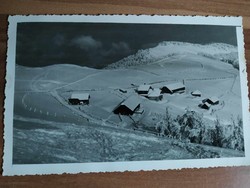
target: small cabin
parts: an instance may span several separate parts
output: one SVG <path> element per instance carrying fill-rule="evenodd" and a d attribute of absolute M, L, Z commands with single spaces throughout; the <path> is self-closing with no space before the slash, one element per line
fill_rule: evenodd
<path fill-rule="evenodd" d="M 211 106 L 212 105 L 207 102 L 204 103 L 200 104 L 199 107 L 204 109 L 209 110 Z"/>
<path fill-rule="evenodd" d="M 148 95 L 147 98 L 151 100 L 156 100 L 157 101 L 162 100 L 163 96 L 161 93 L 161 90 L 159 88 L 155 88 L 150 90 Z"/>
<path fill-rule="evenodd" d="M 171 93 L 169 94 L 177 93 L 181 93 L 185 92 L 185 85 L 182 83 L 172 83 L 170 84 L 164 85 L 161 89 L 161 93 Z"/>
<path fill-rule="evenodd" d="M 140 107 L 140 101 L 138 97 L 133 95 L 129 97 L 120 103 L 113 111 L 115 114 L 128 115 L 132 115 L 138 111 L 139 111 Z"/>
<path fill-rule="evenodd" d="M 197 97 L 201 97 L 202 93 L 198 90 L 194 90 L 196 91 L 191 92 L 191 95 Z"/>
<path fill-rule="evenodd" d="M 207 98 L 202 101 L 204 104 L 206 102 L 212 105 L 216 105 L 219 104 L 219 99 L 217 97 L 213 96 L 214 97 Z"/>
<path fill-rule="evenodd" d="M 87 104 L 88 106 L 90 98 L 90 94 L 88 93 L 73 93 L 69 99 L 68 100 L 69 104 L 76 105 L 80 105 Z"/>
<path fill-rule="evenodd" d="M 137 90 L 138 94 L 143 95 L 148 95 L 150 89 L 151 89 L 153 88 L 149 85 L 143 84 L 144 85 L 140 85 Z"/>

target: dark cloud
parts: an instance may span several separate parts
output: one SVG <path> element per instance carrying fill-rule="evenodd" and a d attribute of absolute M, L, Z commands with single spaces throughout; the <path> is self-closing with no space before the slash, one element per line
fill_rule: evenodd
<path fill-rule="evenodd" d="M 57 46 L 63 46 L 61 45 L 65 44 L 65 37 L 63 35 L 59 34 L 57 34 L 53 39 L 53 43 Z"/>
<path fill-rule="evenodd" d="M 102 54 L 105 56 L 117 55 L 118 54 L 123 54 L 125 55 L 130 53 L 131 51 L 130 47 L 128 46 L 130 45 L 125 42 L 116 42 L 118 43 L 113 43 L 111 44 L 111 48 L 107 50 L 103 50 Z"/>
<path fill-rule="evenodd" d="M 141 49 L 151 48 L 164 41 L 173 41 L 188 42 L 201 44 L 214 43 L 212 42 L 237 45 L 236 28 L 231 26 L 194 25 L 162 24 L 141 24 L 89 23 L 18 23 L 17 28 L 17 32 L 16 63 L 21 65 L 33 67 L 38 66 L 45 66 L 58 63 L 63 64 L 75 64 L 83 66 L 87 66 L 97 68 L 102 68 L 127 56 L 135 53 Z"/>

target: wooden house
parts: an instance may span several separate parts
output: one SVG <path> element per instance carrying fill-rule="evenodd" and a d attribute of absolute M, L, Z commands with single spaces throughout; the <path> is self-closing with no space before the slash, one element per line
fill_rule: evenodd
<path fill-rule="evenodd" d="M 140 106 L 140 101 L 138 97 L 133 95 L 129 97 L 120 103 L 113 111 L 115 114 L 128 115 L 132 115 L 137 111 L 139 110 Z"/>
<path fill-rule="evenodd" d="M 85 104 L 89 104 L 90 96 L 90 94 L 88 93 L 72 93 L 71 97 L 68 99 L 69 104 L 76 105 Z"/>
<path fill-rule="evenodd" d="M 219 99 L 217 97 L 213 96 L 214 97 L 207 98 L 203 100 L 203 103 L 207 102 L 208 103 L 212 105 L 216 105 L 219 104 Z"/>
<path fill-rule="evenodd" d="M 198 90 L 196 90 L 192 92 L 191 93 L 192 96 L 201 97 L 202 93 Z"/>
<path fill-rule="evenodd" d="M 147 98 L 151 100 L 156 100 L 157 101 L 162 100 L 163 96 L 161 93 L 161 90 L 159 88 L 155 88 L 150 90 L 148 95 Z"/>
<path fill-rule="evenodd" d="M 211 106 L 212 105 L 207 102 L 204 103 L 200 104 L 199 107 L 205 109 L 209 110 Z"/>
<path fill-rule="evenodd" d="M 144 85 L 140 85 L 137 90 L 138 94 L 146 96 L 147 95 L 148 95 L 150 89 L 151 89 L 153 88 L 149 85 L 143 84 Z"/>
<path fill-rule="evenodd" d="M 178 93 L 176 92 L 181 93 L 185 92 L 185 85 L 182 83 L 177 82 L 179 83 L 173 83 L 165 85 L 161 88 L 161 93 L 171 93 L 169 94 Z"/>

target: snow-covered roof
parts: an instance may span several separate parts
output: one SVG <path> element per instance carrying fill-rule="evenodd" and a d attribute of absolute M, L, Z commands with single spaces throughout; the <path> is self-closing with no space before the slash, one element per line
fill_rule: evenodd
<path fill-rule="evenodd" d="M 175 83 L 173 83 L 164 85 L 163 87 L 167 87 L 169 90 L 173 91 L 181 88 L 185 88 L 185 85 L 183 83 L 179 82 Z"/>
<path fill-rule="evenodd" d="M 161 90 L 158 88 L 154 88 L 154 89 L 149 91 L 148 97 L 159 97 L 161 94 Z"/>
<path fill-rule="evenodd" d="M 151 86 L 150 85 L 142 84 L 144 85 L 140 85 L 138 88 L 138 91 L 149 91 L 149 90 Z"/>
<path fill-rule="evenodd" d="M 206 102 L 202 104 L 204 105 L 202 106 L 206 105 L 204 106 L 211 107 L 211 103 L 210 105 L 208 102 Z"/>
<path fill-rule="evenodd" d="M 89 100 L 90 94 L 88 93 L 72 93 L 71 98 L 72 99 L 87 100 Z"/>
<path fill-rule="evenodd" d="M 126 99 L 126 100 L 121 103 L 121 105 L 125 105 L 127 107 L 132 111 L 134 111 L 136 108 L 140 103 L 140 101 L 138 97 L 134 95 L 131 96 Z"/>
<path fill-rule="evenodd" d="M 215 103 L 219 101 L 219 98 L 218 98 L 214 96 L 209 98 L 208 98 L 211 102 Z"/>
<path fill-rule="evenodd" d="M 191 93 L 194 95 L 201 95 L 201 92 L 198 90 L 196 90 Z"/>

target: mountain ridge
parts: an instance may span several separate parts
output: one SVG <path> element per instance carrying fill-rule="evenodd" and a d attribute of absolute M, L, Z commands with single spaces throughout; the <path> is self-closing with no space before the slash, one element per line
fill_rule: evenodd
<path fill-rule="evenodd" d="M 156 47 L 140 50 L 139 50 L 134 54 L 126 57 L 118 61 L 107 66 L 106 69 L 110 69 L 125 68 L 141 65 L 145 65 L 166 58 L 180 54 L 191 54 L 203 56 L 208 58 L 220 60 L 220 61 L 232 64 L 236 68 L 238 68 L 238 62 L 237 47 L 229 44 L 221 43 L 212 43 L 203 45 L 201 44 L 196 44 L 184 42 L 164 41 L 159 43 Z"/>

